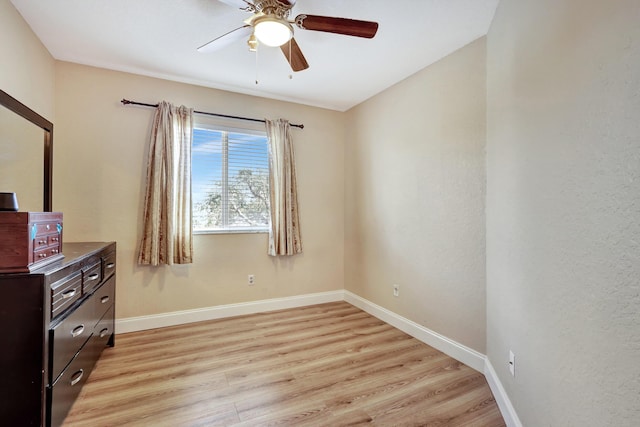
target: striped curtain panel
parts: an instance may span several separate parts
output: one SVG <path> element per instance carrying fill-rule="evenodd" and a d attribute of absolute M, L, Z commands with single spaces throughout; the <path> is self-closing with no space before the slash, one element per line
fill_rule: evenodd
<path fill-rule="evenodd" d="M 298 210 L 297 186 L 293 144 L 290 132 L 289 121 L 282 119 L 277 120 L 266 120 L 266 128 L 269 141 L 270 187 L 270 204 L 271 218 L 268 254 L 272 256 L 285 255 L 294 255 L 302 252 L 303 248 L 302 243 Z"/>
<path fill-rule="evenodd" d="M 182 106 L 178 107 L 163 101 L 157 107 L 150 136 L 147 169 L 147 183 L 144 208 L 143 233 L 138 260 L 140 265 L 183 264 L 192 263 L 193 250 L 192 239 L 191 182 L 191 155 L 193 120 L 193 109 Z"/>

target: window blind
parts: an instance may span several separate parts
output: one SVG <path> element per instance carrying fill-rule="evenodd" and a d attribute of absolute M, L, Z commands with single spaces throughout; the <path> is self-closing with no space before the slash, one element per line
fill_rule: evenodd
<path fill-rule="evenodd" d="M 267 138 L 265 134 L 251 133 L 213 129 L 194 128 L 192 158 L 192 188 L 194 231 L 254 231 L 267 230 L 270 218 L 269 209 L 269 171 Z"/>

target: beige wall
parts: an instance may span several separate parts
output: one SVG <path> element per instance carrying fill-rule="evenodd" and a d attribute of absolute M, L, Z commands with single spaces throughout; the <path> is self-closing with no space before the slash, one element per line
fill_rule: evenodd
<path fill-rule="evenodd" d="M 344 124 L 342 114 L 326 110 L 83 66 L 59 61 L 56 70 L 56 140 L 54 179 L 54 209 L 64 212 L 66 240 L 116 240 L 118 245 L 117 317 L 121 318 L 343 289 L 344 199 Z M 122 97 L 145 102 L 168 101 L 193 107 L 200 110 L 253 117 L 285 117 L 293 123 L 304 123 L 305 130 L 292 130 L 296 151 L 304 254 L 287 259 L 267 257 L 267 234 L 196 235 L 194 241 L 195 263 L 187 266 L 138 267 L 136 263 L 146 168 L 146 147 L 153 109 L 120 105 Z M 256 285 L 249 287 L 247 283 L 247 274 L 256 275 Z"/>
<path fill-rule="evenodd" d="M 54 121 L 55 61 L 16 10 L 8 0 L 0 0 L 0 78 L 0 88 L 50 121 Z M 17 193 L 20 210 L 42 210 L 43 172 L 43 131 L 23 118 L 0 106 L 0 191 L 9 191 Z M 32 171 L 25 175 L 26 170 Z M 54 147 L 56 142 L 54 133 Z"/>
<path fill-rule="evenodd" d="M 488 355 L 525 426 L 637 426 L 640 419 L 640 4 L 635 0 L 537 0 L 501 1 L 488 37 L 487 250 L 487 271 Z M 506 369 L 509 348 L 516 354 L 516 377 L 511 377 Z"/>
<path fill-rule="evenodd" d="M 54 123 L 54 89 L 55 61 L 14 7 L 8 0 L 0 0 L 0 55 L 2 59 L 0 67 L 0 88 L 32 109 Z"/>
<path fill-rule="evenodd" d="M 476 41 L 349 111 L 348 139 L 346 146 L 346 245 L 346 289 L 413 321 L 481 352 L 485 351 L 485 222 L 484 211 L 485 189 L 485 38 Z M 393 283 L 400 285 L 400 297 L 392 297 Z"/>

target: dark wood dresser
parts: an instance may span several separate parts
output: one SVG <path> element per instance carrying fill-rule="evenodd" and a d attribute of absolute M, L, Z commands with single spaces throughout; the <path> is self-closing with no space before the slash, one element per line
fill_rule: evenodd
<path fill-rule="evenodd" d="M 63 243 L 62 250 L 64 258 L 27 273 L 0 273 L 0 324 L 4 325 L 0 332 L 0 424 L 10 426 L 60 426 L 104 348 L 114 345 L 116 246 L 115 242 L 105 243 Z"/>

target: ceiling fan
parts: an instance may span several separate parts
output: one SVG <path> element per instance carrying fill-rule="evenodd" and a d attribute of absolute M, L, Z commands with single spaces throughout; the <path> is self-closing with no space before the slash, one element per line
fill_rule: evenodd
<path fill-rule="evenodd" d="M 297 0 L 218 0 L 224 3 L 233 6 L 253 15 L 244 21 L 245 25 L 229 32 L 201 46 L 197 50 L 201 52 L 211 52 L 222 48 L 240 39 L 248 37 L 249 50 L 255 51 L 259 43 L 269 46 L 280 47 L 293 71 L 301 71 L 307 69 L 309 65 L 293 36 L 294 31 L 293 24 L 300 29 L 318 31 L 367 38 L 374 38 L 379 24 L 375 22 L 304 14 L 297 15 L 294 20 L 289 20 L 290 12 Z"/>

